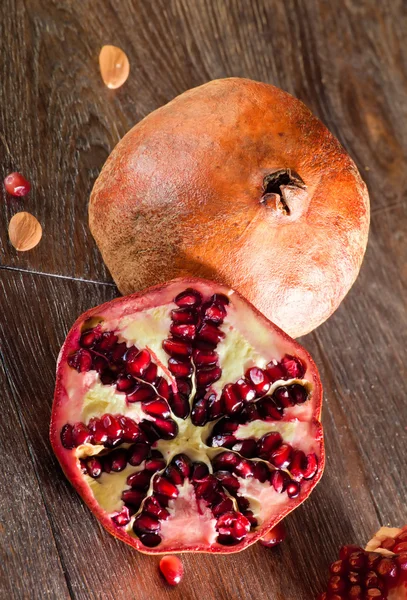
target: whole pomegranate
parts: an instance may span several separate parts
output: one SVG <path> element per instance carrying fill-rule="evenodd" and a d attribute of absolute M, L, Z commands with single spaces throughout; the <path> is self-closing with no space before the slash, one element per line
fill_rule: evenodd
<path fill-rule="evenodd" d="M 114 300 L 82 315 L 70 331 L 59 356 L 50 434 L 52 446 L 67 477 L 108 531 L 139 550 L 156 553 L 189 551 L 236 552 L 264 537 L 271 528 L 306 499 L 320 479 L 324 465 L 324 447 L 320 418 L 322 391 L 317 369 L 307 352 L 230 288 L 199 279 L 180 279 L 139 294 Z"/>
<path fill-rule="evenodd" d="M 331 564 L 327 591 L 319 595 L 317 600 L 407 600 L 407 525 L 402 528 L 396 528 L 382 527 L 367 545 L 365 550 L 358 546 L 352 545 L 341 547 L 339 559 Z"/>
<path fill-rule="evenodd" d="M 192 275 L 219 280 L 240 292 L 262 312 L 291 336 L 297 337 L 310 331 L 327 319 L 338 306 L 357 277 L 367 242 L 369 219 L 368 193 L 355 165 L 338 141 L 302 103 L 278 88 L 246 79 L 230 78 L 211 82 L 186 92 L 142 120 L 120 142 L 111 154 L 94 186 L 89 205 L 90 227 L 104 259 L 122 293 L 127 294 L 174 277 Z"/>

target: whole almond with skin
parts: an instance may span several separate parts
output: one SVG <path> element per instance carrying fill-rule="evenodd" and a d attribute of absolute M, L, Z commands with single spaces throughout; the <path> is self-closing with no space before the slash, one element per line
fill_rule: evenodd
<path fill-rule="evenodd" d="M 27 251 L 35 247 L 40 242 L 42 235 L 42 228 L 40 223 L 34 216 L 27 212 L 19 212 L 12 217 L 9 224 L 9 236 L 11 244 L 19 251 Z"/>

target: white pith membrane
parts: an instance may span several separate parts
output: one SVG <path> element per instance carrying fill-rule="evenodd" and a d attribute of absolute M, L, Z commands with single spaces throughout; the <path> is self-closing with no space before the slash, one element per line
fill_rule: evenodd
<path fill-rule="evenodd" d="M 221 378 L 206 387 L 206 394 L 213 393 L 220 397 L 224 386 L 238 381 L 251 366 L 263 369 L 273 360 L 277 362 L 287 355 L 293 355 L 293 342 L 284 336 L 278 336 L 259 322 L 259 317 L 231 290 L 221 290 L 230 300 L 223 323 L 216 326 L 225 336 L 214 348 L 219 357 L 218 363 L 222 371 Z M 95 370 L 79 372 L 69 365 L 66 358 L 79 348 L 80 333 L 88 331 L 89 324 L 84 324 L 76 333 L 77 344 L 66 354 L 59 365 L 65 401 L 60 403 L 53 416 L 54 426 L 59 433 L 68 424 L 82 423 L 87 426 L 91 420 L 105 415 L 124 416 L 131 419 L 137 424 L 148 421 L 155 422 L 155 418 L 144 412 L 142 402 L 128 402 L 125 392 L 118 391 L 115 384 L 102 383 L 99 373 Z M 123 301 L 100 315 L 98 326 L 102 332 L 113 332 L 128 348 L 147 349 L 158 368 L 156 377 L 162 377 L 176 390 L 176 381 L 167 368 L 169 357 L 161 343 L 170 337 L 171 311 L 180 308 L 172 300 L 188 286 L 173 286 L 172 299 L 158 305 L 132 310 L 131 301 Z M 281 420 L 255 420 L 239 424 L 233 435 L 238 440 L 253 439 L 257 441 L 270 432 L 280 432 L 284 444 L 290 444 L 295 451 L 303 451 L 306 455 L 315 454 L 319 462 L 322 452 L 322 431 L 316 416 L 314 393 L 315 379 L 305 362 L 301 360 L 306 370 L 302 378 L 280 379 L 272 383 L 266 394 L 255 399 L 254 404 L 283 386 L 302 385 L 308 394 L 305 402 L 283 409 Z M 196 485 L 187 478 L 178 487 L 178 498 L 168 500 L 166 509 L 170 515 L 167 520 L 160 520 L 160 542 L 156 551 L 206 550 L 216 548 L 225 550 L 225 545 L 218 543 L 217 517 L 213 515 L 211 507 L 205 499 L 195 497 Z M 122 498 L 123 491 L 132 489 L 127 482 L 128 476 L 145 470 L 145 460 L 135 467 L 129 464 L 119 472 L 103 472 L 97 479 L 82 472 L 81 462 L 90 456 L 104 457 L 116 449 L 129 448 L 131 443 L 119 443 L 113 450 L 100 444 L 86 443 L 71 449 L 62 448 L 62 452 L 71 453 L 75 456 L 78 475 L 86 485 L 95 503 L 110 517 L 120 514 L 125 504 Z M 267 530 L 296 506 L 306 498 L 320 476 L 319 469 L 310 480 L 301 479 L 298 495 L 290 499 L 285 492 L 277 492 L 269 480 L 262 482 L 253 477 L 241 477 L 234 473 L 239 483 L 238 495 L 247 499 L 257 524 L 251 527 L 242 543 L 262 529 Z M 226 418 L 222 416 L 201 426 L 193 425 L 190 414 L 186 419 L 179 418 L 171 411 L 170 417 L 177 425 L 179 433 L 172 439 L 159 439 L 150 446 L 161 453 L 168 466 L 175 455 L 186 455 L 192 463 L 201 462 L 206 464 L 210 474 L 214 469 L 211 461 L 218 455 L 230 451 L 228 447 L 210 447 L 208 442 L 215 425 Z M 112 525 L 131 538 L 139 539 L 133 529 L 134 520 L 143 513 L 144 499 L 127 524 L 119 528 L 112 520 Z M 220 291 L 201 284 L 189 286 L 201 293 L 205 302 Z M 197 368 L 193 363 L 192 387 L 188 402 L 192 408 L 197 387 L 196 378 Z M 152 476 L 146 497 L 152 496 L 154 482 L 166 469 L 162 469 Z M 233 511 L 240 513 L 236 498 L 224 488 L 223 493 L 233 501 Z M 247 460 L 252 464 L 265 461 L 256 456 Z M 278 469 L 267 461 L 270 476 Z M 284 472 L 291 478 L 288 468 L 280 468 L 280 472 Z M 232 421 L 238 418 L 238 413 L 228 417 Z M 239 543 L 235 543 L 234 549 L 239 550 Z"/>
<path fill-rule="evenodd" d="M 317 600 L 407 600 L 407 526 L 402 528 L 390 527 L 382 527 L 367 544 L 364 551 L 357 546 L 346 546 L 341 548 L 340 559 L 332 564 L 330 569 L 331 573 L 327 591 L 319 595 Z M 347 566 L 343 569 L 340 564 L 344 562 Z M 353 577 L 353 583 L 349 582 L 349 577 Z M 358 559 L 358 555 L 363 555 L 362 560 Z M 361 580 L 356 583 L 355 578 Z M 341 581 L 346 583 L 345 587 Z"/>

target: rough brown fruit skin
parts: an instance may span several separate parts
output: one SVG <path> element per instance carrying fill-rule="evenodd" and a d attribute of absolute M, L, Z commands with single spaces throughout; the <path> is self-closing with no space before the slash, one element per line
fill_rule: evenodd
<path fill-rule="evenodd" d="M 125 136 L 111 154 L 94 186 L 89 207 L 90 227 L 105 261 L 122 293 L 126 294 L 175 277 L 191 275 L 219 280 L 239 291 L 262 312 L 294 338 L 307 333 L 327 319 L 338 306 L 356 279 L 366 247 L 369 223 L 369 204 L 367 190 L 353 162 L 336 139 L 304 104 L 278 88 L 246 79 L 230 78 L 211 82 L 186 92 L 146 117 Z M 291 214 L 283 214 L 272 197 L 264 201 L 264 177 L 277 170 L 289 168 L 298 173 L 307 189 L 287 188 L 283 191 Z"/>

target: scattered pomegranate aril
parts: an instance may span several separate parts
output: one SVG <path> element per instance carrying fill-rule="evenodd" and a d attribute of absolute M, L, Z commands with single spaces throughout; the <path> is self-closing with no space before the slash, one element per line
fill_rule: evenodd
<path fill-rule="evenodd" d="M 267 533 L 264 537 L 260 539 L 260 543 L 264 546 L 271 548 L 283 542 L 286 537 L 286 531 L 283 522 L 280 522 Z"/>
<path fill-rule="evenodd" d="M 30 184 L 19 172 L 13 172 L 5 177 L 4 182 L 4 186 L 8 194 L 18 197 L 24 196 L 28 194 L 31 188 Z"/>
<path fill-rule="evenodd" d="M 286 355 L 281 359 L 280 363 L 282 367 L 286 372 L 288 377 L 286 378 L 297 379 L 302 379 L 305 374 L 305 366 L 299 358 L 290 355 Z"/>
<path fill-rule="evenodd" d="M 323 466 L 319 459 L 323 450 L 319 415 L 321 399 L 318 376 L 305 351 L 266 322 L 258 321 L 269 347 L 284 347 L 286 355 L 296 357 L 298 352 L 312 375 L 302 386 L 292 383 L 284 387 L 295 406 L 296 386 L 301 403 L 306 396 L 309 408 L 301 413 L 305 420 L 312 419 L 304 433 L 296 429 L 304 420 L 295 421 L 271 395 L 260 396 L 271 381 L 265 370 L 251 367 L 251 381 L 246 380 L 244 358 L 237 366 L 232 363 L 240 353 L 230 346 L 239 338 L 229 335 L 246 316 L 257 319 L 256 313 L 235 293 L 229 302 L 220 285 L 198 282 L 192 287 L 176 282 L 142 295 L 116 301 L 86 314 L 69 335 L 61 354 L 51 436 L 54 447 L 69 477 L 105 526 L 134 547 L 150 553 L 196 548 L 188 543 L 188 534 L 176 535 L 186 527 L 177 521 L 187 516 L 193 531 L 217 531 L 215 539 L 197 541 L 197 548 L 220 553 L 238 551 L 264 536 L 272 525 L 307 496 L 320 478 Z M 287 443 L 285 421 L 290 422 L 290 439 L 301 439 L 302 452 Z M 113 493 L 122 499 L 112 512 L 106 500 Z M 264 365 L 271 358 L 262 356 L 263 349 L 255 347 Z M 225 380 L 229 372 L 237 373 L 232 381 Z M 110 485 L 109 493 L 103 494 L 105 485 Z M 182 305 L 174 309 L 174 298 Z M 142 312 L 147 311 L 145 328 Z M 277 499 L 276 490 L 285 495 Z M 132 303 L 137 318 L 132 318 Z M 88 421 L 89 407 L 93 415 Z"/>
<path fill-rule="evenodd" d="M 174 586 L 179 584 L 183 576 L 184 571 L 183 566 L 181 561 L 178 557 L 174 556 L 164 556 L 160 561 L 159 567 L 162 574 L 169 585 Z"/>

